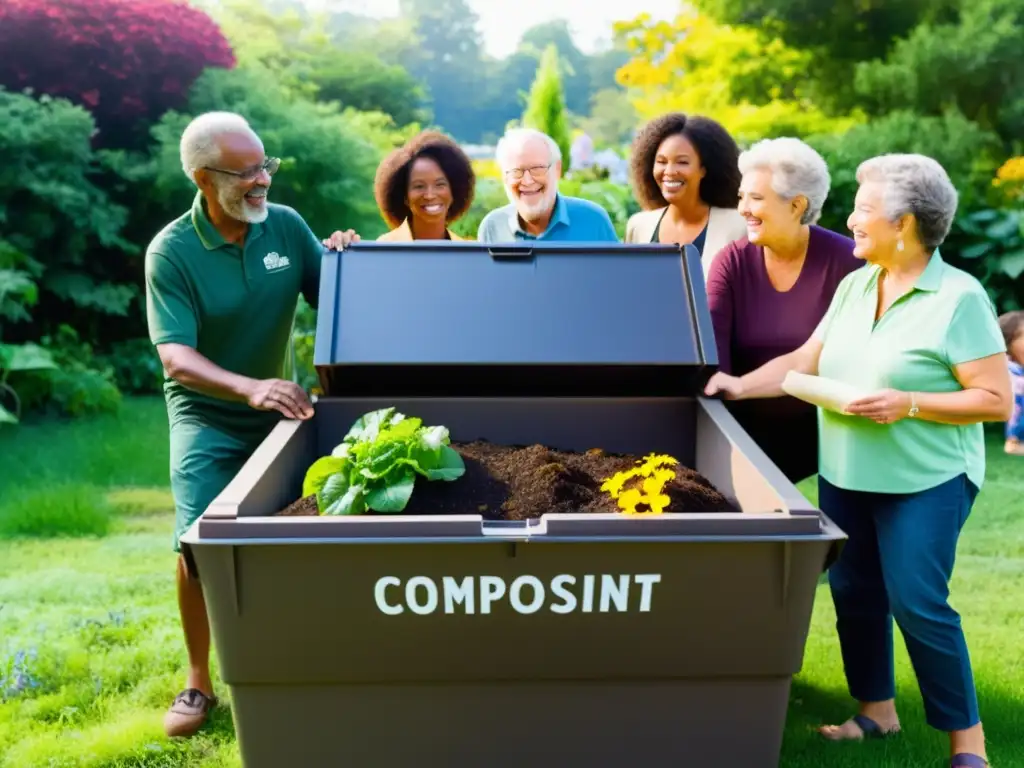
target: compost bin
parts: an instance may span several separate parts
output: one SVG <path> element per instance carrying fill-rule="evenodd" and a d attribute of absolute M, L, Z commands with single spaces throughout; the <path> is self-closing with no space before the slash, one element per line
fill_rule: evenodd
<path fill-rule="evenodd" d="M 324 256 L 314 357 L 323 390 L 309 422 L 281 421 L 232 482 L 183 538 L 183 550 L 204 586 L 221 676 L 229 688 L 241 754 L 245 766 L 487 767 L 708 765 L 729 768 L 767 768 L 778 765 L 792 677 L 801 667 L 818 578 L 846 536 L 790 484 L 718 401 L 698 396 L 717 362 L 699 255 L 691 246 L 537 243 L 530 247 L 441 242 L 367 243 Z M 730 502 L 732 512 L 671 509 L 660 515 L 551 514 L 516 522 L 487 520 L 479 513 L 282 517 L 278 513 L 300 496 L 306 468 L 335 447 L 360 415 L 387 406 L 449 429 L 452 439 L 565 450 L 671 455 L 706 478 Z"/>

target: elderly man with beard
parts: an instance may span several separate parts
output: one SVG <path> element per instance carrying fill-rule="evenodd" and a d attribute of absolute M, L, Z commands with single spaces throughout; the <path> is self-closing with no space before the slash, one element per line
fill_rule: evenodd
<path fill-rule="evenodd" d="M 314 411 L 305 390 L 283 376 L 299 293 L 316 307 L 323 245 L 293 209 L 267 202 L 267 194 L 280 160 L 266 157 L 261 140 L 243 118 L 232 113 L 214 112 L 199 116 L 185 129 L 179 145 L 183 170 L 198 189 L 191 209 L 159 231 L 147 249 L 145 263 L 148 329 L 164 368 L 170 439 L 170 480 L 177 513 L 172 548 L 178 553 L 177 594 L 189 665 L 185 689 L 175 697 L 163 723 L 169 737 L 194 735 L 216 702 L 209 670 L 210 632 L 203 591 L 180 553 L 179 539 L 230 481 L 279 419 L 308 419 Z M 339 249 L 359 238 L 351 231 L 333 233 L 328 244 Z"/>
<path fill-rule="evenodd" d="M 478 229 L 478 241 L 495 243 L 536 240 L 559 241 L 620 242 L 607 211 L 591 201 L 559 194 L 558 187 L 562 169 L 561 152 L 556 142 L 544 133 L 532 129 L 520 128 L 508 131 L 496 147 L 496 158 L 503 175 L 505 188 L 510 204 L 487 214 Z"/>

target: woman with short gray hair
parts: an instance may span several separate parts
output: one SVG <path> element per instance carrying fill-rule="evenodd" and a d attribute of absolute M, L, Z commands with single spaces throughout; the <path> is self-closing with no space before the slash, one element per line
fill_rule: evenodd
<path fill-rule="evenodd" d="M 830 175 L 824 159 L 812 148 L 798 139 L 780 138 L 757 143 L 738 158 L 741 177 L 738 209 L 746 224 L 746 236 L 726 246 L 714 260 L 708 275 L 707 290 L 718 350 L 720 371 L 739 376 L 747 373 L 771 359 L 800 347 L 820 322 L 840 281 L 861 264 L 853 255 L 853 240 L 817 226 L 830 187 Z M 755 401 L 729 404 L 730 410 L 747 432 L 792 482 L 814 475 L 817 469 L 817 416 L 814 407 L 789 396 L 780 402 Z"/>
<path fill-rule="evenodd" d="M 947 601 L 959 535 L 985 478 L 984 421 L 1006 421 L 1013 409 L 1013 397 L 1005 355 L 1006 347 L 991 300 L 975 277 L 945 263 L 937 249 L 947 235 L 957 207 L 957 192 L 940 164 L 921 155 L 886 155 L 866 161 L 858 170 L 859 191 L 848 223 L 856 243 L 854 255 L 869 263 L 843 280 L 822 322 L 804 345 L 739 378 L 716 373 L 704 391 L 734 399 L 778 397 L 787 372 L 794 371 L 844 383 L 866 394 L 820 412 L 819 506 L 849 537 L 829 575 L 846 678 L 860 711 L 842 725 L 822 727 L 821 734 L 834 741 L 879 736 L 898 732 L 893 663 L 893 619 L 901 629 L 918 682 L 928 724 L 949 734 L 953 768 L 986 767 L 984 738 L 970 660 L 959 616 Z"/>

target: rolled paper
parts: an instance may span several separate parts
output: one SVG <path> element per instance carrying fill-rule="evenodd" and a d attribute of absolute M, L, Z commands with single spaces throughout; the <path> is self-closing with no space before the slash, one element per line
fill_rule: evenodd
<path fill-rule="evenodd" d="M 846 415 L 849 404 L 869 394 L 853 385 L 833 379 L 804 374 L 794 371 L 789 371 L 782 382 L 782 389 L 785 393 L 808 403 Z"/>

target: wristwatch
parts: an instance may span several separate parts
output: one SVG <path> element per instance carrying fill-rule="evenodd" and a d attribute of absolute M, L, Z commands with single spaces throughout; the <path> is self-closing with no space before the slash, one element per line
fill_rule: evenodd
<path fill-rule="evenodd" d="M 911 406 L 907 415 L 911 418 L 915 417 L 918 413 L 919 409 L 916 403 L 915 397 L 913 391 L 910 394 Z"/>

